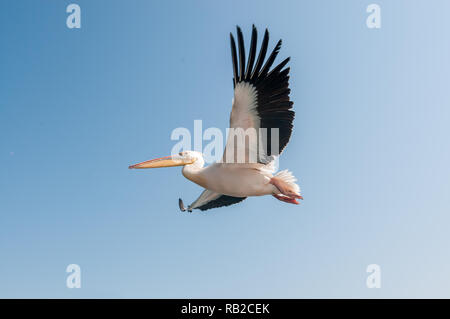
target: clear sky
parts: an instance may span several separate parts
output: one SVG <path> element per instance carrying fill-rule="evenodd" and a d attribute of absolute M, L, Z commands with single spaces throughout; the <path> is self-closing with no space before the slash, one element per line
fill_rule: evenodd
<path fill-rule="evenodd" d="M 0 5 L 0 176 L 0 297 L 153 297 L 237 297 L 296 298 L 305 297 L 450 297 L 450 195 L 450 92 L 449 1 L 110 1 L 37 1 L 2 1 Z M 170 140 L 172 130 L 179 127 L 193 128 L 194 119 L 202 119 L 204 127 L 226 128 L 232 99 L 232 71 L 228 36 L 238 23 L 243 29 L 247 45 L 253 22 L 261 32 L 267 26 L 271 34 L 271 47 L 280 38 L 284 39 L 280 58 L 291 56 L 291 88 L 296 114 L 294 134 L 279 163 L 282 169 L 289 168 L 298 178 L 305 200 L 298 206 L 283 203 L 271 197 L 251 198 L 238 205 L 190 214 L 178 211 L 178 196 L 191 203 L 202 189 L 182 177 L 180 168 L 133 171 L 126 168 L 133 163 L 169 154 L 175 142 Z M 66 6 L 73 2 L 81 6 L 82 29 L 66 28 Z M 66 288 L 66 266 L 77 263 L 83 272 L 81 289 Z M 377 263 L 381 268 L 381 289 L 366 288 L 366 266 Z M 366 7 L 372 2 L 381 5 L 381 29 L 368 29 Z"/>

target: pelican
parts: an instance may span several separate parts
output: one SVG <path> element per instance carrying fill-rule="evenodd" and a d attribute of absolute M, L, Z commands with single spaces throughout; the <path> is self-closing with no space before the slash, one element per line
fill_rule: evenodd
<path fill-rule="evenodd" d="M 277 157 L 282 152 L 289 141 L 293 127 L 294 112 L 292 108 L 293 104 L 289 97 L 289 67 L 285 68 L 290 59 L 288 57 L 272 69 L 272 66 L 280 50 L 282 41 L 280 39 L 265 61 L 269 40 L 269 33 L 266 28 L 257 59 L 257 30 L 253 24 L 249 53 L 247 63 L 245 57 L 244 39 L 241 29 L 237 25 L 237 34 L 239 55 L 237 55 L 236 45 L 232 32 L 230 38 L 233 74 L 234 95 L 230 117 L 230 128 L 246 130 L 250 128 L 257 130 L 258 137 L 257 141 L 249 139 L 245 144 L 234 144 L 234 136 L 228 137 L 222 160 L 205 167 L 202 153 L 194 151 L 183 151 L 178 154 L 146 161 L 129 166 L 130 169 L 138 169 L 179 166 L 183 166 L 182 173 L 184 177 L 204 188 L 204 190 L 196 200 L 186 208 L 183 201 L 179 199 L 180 210 L 190 212 L 194 209 L 206 210 L 238 203 L 251 196 L 271 195 L 283 202 L 294 204 L 299 204 L 298 199 L 303 199 L 300 193 L 300 188 L 296 183 L 296 179 L 290 171 L 284 170 L 276 173 L 274 164 Z M 278 130 L 278 147 L 271 149 L 270 145 L 261 150 L 257 144 L 261 137 L 260 128 L 267 129 L 267 134 L 269 138 L 273 128 Z M 227 161 L 226 153 L 231 153 L 233 158 L 244 148 L 245 157 L 244 162 Z M 250 161 L 250 153 L 258 151 L 257 161 Z"/>

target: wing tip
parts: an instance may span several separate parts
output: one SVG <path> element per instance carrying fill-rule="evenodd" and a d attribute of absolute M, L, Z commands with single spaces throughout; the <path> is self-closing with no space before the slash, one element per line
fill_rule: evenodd
<path fill-rule="evenodd" d="M 183 212 L 186 211 L 186 209 L 184 205 L 183 201 L 180 197 L 178 203 L 180 210 L 181 211 Z"/>

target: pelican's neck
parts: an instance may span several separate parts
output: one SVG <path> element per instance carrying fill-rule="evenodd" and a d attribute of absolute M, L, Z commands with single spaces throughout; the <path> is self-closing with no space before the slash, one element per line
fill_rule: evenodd
<path fill-rule="evenodd" d="M 199 165 L 200 163 L 196 164 L 196 161 L 192 164 L 186 165 L 182 168 L 182 172 L 183 176 L 197 184 L 204 187 L 202 172 L 204 170 L 203 165 L 203 164 Z"/>

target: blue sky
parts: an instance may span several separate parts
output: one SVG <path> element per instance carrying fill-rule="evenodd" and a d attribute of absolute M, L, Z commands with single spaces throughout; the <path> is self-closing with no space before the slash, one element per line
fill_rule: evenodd
<path fill-rule="evenodd" d="M 449 142 L 450 96 L 448 85 L 450 78 L 448 1 L 232 1 L 3 1 L 0 5 L 0 32 L 2 43 L 0 58 L 0 297 L 58 297 L 63 298 L 118 297 L 156 298 L 243 297 L 287 298 L 336 297 L 382 298 L 399 297 L 449 297 L 450 153 Z M 289 168 L 298 177 L 305 199 L 299 206 L 282 203 L 271 197 L 251 198 L 241 204 L 202 213 L 184 214 L 178 211 L 177 200 L 193 201 L 202 190 L 183 178 L 179 168 L 133 171 L 126 169 L 132 163 L 169 154 L 174 142 L 169 139 L 174 127 L 193 128 L 194 119 L 202 119 L 204 127 L 227 128 L 232 95 L 232 72 L 228 35 L 240 24 L 248 43 L 252 23 L 261 31 L 269 27 L 272 47 L 279 38 L 284 39 L 280 58 L 291 56 L 291 88 L 296 114 L 294 135 L 279 163 L 282 169 Z M 381 5 L 382 29 L 366 28 L 366 8 L 371 2 Z M 73 2 L 81 6 L 82 29 L 66 28 L 66 6 Z M 65 284 L 68 264 L 79 264 L 82 272 L 82 289 L 68 289 Z M 366 266 L 380 264 L 382 288 L 366 288 Z"/>

